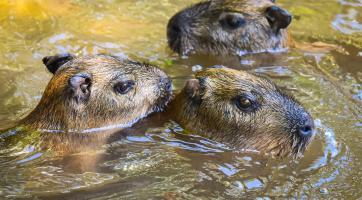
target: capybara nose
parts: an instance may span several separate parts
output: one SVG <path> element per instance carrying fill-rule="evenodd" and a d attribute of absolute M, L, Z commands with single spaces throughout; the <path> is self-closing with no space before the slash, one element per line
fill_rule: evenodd
<path fill-rule="evenodd" d="M 288 27 L 292 20 L 292 18 L 291 14 L 287 11 L 276 6 L 271 6 L 266 9 L 266 17 L 272 29 L 277 32 L 281 29 L 284 29 Z"/>
<path fill-rule="evenodd" d="M 166 91 L 171 91 L 172 89 L 172 81 L 168 78 L 160 78 L 160 82 L 159 83 L 160 87 L 164 88 Z"/>
<path fill-rule="evenodd" d="M 297 126 L 297 133 L 300 135 L 298 136 L 305 137 L 311 137 L 314 133 L 314 123 L 312 119 L 309 115 L 305 114 L 308 116 L 308 119 L 306 119 L 305 123 Z"/>
<path fill-rule="evenodd" d="M 177 52 L 179 52 L 181 47 L 181 41 L 180 39 L 184 33 L 183 32 L 184 28 L 185 30 L 187 26 L 187 20 L 183 18 L 181 14 L 176 14 L 176 15 L 172 17 L 168 23 L 167 28 L 167 33 L 168 43 L 171 48 L 172 49 Z"/>
<path fill-rule="evenodd" d="M 311 125 L 302 125 L 304 126 L 300 126 L 298 132 L 299 130 L 299 135 L 303 137 L 310 137 L 313 133 L 313 129 Z"/>
<path fill-rule="evenodd" d="M 167 35 L 169 39 L 170 40 L 174 41 L 175 40 L 180 36 L 182 27 L 181 28 L 182 24 L 179 15 L 174 15 L 168 23 L 167 28 Z"/>
<path fill-rule="evenodd" d="M 168 30 L 169 32 L 169 36 L 173 38 L 177 38 L 179 35 L 181 31 L 181 29 L 179 21 L 178 16 L 174 16 L 176 17 L 172 18 L 169 24 Z"/>

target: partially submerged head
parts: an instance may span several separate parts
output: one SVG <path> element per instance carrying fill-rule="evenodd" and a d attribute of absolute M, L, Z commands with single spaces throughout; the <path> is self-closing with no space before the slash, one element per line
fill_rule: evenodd
<path fill-rule="evenodd" d="M 238 148 L 250 149 L 273 154 L 277 156 L 285 156 L 290 155 L 296 157 L 300 156 L 304 151 L 312 139 L 314 134 L 314 126 L 312 118 L 308 112 L 295 100 L 291 96 L 287 95 L 268 79 L 245 72 L 222 67 L 218 68 L 211 68 L 197 73 L 196 78 L 188 81 L 181 93 L 176 96 L 173 107 L 177 116 L 176 118 L 179 123 L 192 131 L 197 132 L 201 131 L 203 135 L 219 141 L 228 143 Z"/>
<path fill-rule="evenodd" d="M 153 112 L 161 111 L 168 102 L 171 96 L 171 81 L 164 72 L 154 66 L 127 60 L 123 61 L 115 57 L 106 55 L 86 56 L 78 58 L 68 54 L 45 57 L 43 60 L 49 71 L 54 74 L 52 78 L 48 84 L 38 105 L 30 115 L 23 120 L 23 123 L 41 129 L 51 129 L 69 131 L 75 131 L 112 125 L 129 125 Z"/>
<path fill-rule="evenodd" d="M 209 0 L 194 5 L 179 12 L 170 19 L 167 28 L 168 43 L 171 49 L 179 54 L 186 55 L 192 53 L 219 55 L 231 55 L 275 50 L 287 47 L 287 34 L 286 29 L 290 23 L 292 18 L 290 14 L 285 10 L 275 5 L 274 0 Z"/>

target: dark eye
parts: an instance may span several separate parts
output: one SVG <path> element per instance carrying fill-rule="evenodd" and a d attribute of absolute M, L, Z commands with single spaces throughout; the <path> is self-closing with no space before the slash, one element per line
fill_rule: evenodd
<path fill-rule="evenodd" d="M 114 88 L 115 92 L 119 93 L 120 94 L 124 94 L 128 93 L 132 88 L 133 90 L 134 85 L 135 85 L 134 81 L 130 80 L 126 80 L 128 81 L 122 81 L 115 84 Z"/>
<path fill-rule="evenodd" d="M 251 111 L 256 109 L 257 108 L 257 104 L 256 104 L 255 100 L 254 100 L 251 98 L 247 96 L 240 96 L 235 99 L 236 106 L 241 110 L 244 111 Z"/>
<path fill-rule="evenodd" d="M 244 25 L 246 22 L 242 16 L 238 14 L 227 14 L 221 21 L 221 23 L 224 27 L 232 29 L 236 29 Z"/>

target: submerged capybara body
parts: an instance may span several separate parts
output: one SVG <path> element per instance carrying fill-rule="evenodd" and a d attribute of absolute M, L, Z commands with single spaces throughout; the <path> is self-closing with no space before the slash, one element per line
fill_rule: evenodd
<path fill-rule="evenodd" d="M 50 130 L 68 132 L 74 132 L 109 126 L 127 126 L 142 118 L 153 112 L 162 110 L 168 102 L 171 96 L 171 83 L 167 76 L 164 72 L 153 66 L 128 60 L 124 61 L 112 56 L 103 55 L 79 57 L 79 59 L 69 54 L 46 57 L 42 60 L 47 67 L 54 75 L 48 84 L 38 105 L 27 117 L 20 121 L 19 125 L 41 130 Z"/>
<path fill-rule="evenodd" d="M 287 47 L 288 45 L 288 35 L 286 29 L 290 23 L 292 18 L 290 14 L 285 10 L 275 5 L 274 0 L 209 0 L 194 5 L 179 12 L 170 19 L 167 28 L 168 43 L 171 49 L 179 54 L 186 55 L 194 53 L 201 54 L 224 55 L 237 55 L 256 52 L 271 51 Z"/>
<path fill-rule="evenodd" d="M 152 113 L 162 111 L 168 103 L 172 96 L 172 88 L 171 81 L 165 73 L 154 66 L 128 60 L 121 60 L 116 57 L 104 55 L 77 57 L 67 54 L 44 57 L 43 61 L 49 71 L 54 74 L 47 86 L 40 101 L 34 110 L 27 116 L 18 122 L 16 126 L 7 130 L 0 132 L 0 147 L 4 148 L 21 149 L 29 145 L 36 147 L 40 150 L 48 150 L 64 156 L 75 153 L 96 151 L 104 145 L 112 141 L 115 136 L 122 137 L 120 131 Z M 90 153 L 68 161 L 83 169 L 94 167 L 99 157 Z"/>
<path fill-rule="evenodd" d="M 222 67 L 218 67 L 205 70 L 197 73 L 196 78 L 189 80 L 183 90 L 176 96 L 171 105 L 172 111 L 175 115 L 175 120 L 185 128 L 196 133 L 200 133 L 205 136 L 218 141 L 227 143 L 238 148 L 255 150 L 266 153 L 270 153 L 277 156 L 289 156 L 298 157 L 302 154 L 312 139 L 314 134 L 314 127 L 312 118 L 304 108 L 291 97 L 282 92 L 277 86 L 270 81 L 264 78 L 244 72 Z"/>
<path fill-rule="evenodd" d="M 39 103 L 34 110 L 14 127 L 0 133 L 0 147 L 12 151 L 21 151 L 25 147 L 33 147 L 35 151 L 48 151 L 62 156 L 63 170 L 79 170 L 83 172 L 96 169 L 98 161 L 104 158 L 99 152 L 105 145 L 123 137 L 122 131 L 144 117 L 154 112 L 162 111 L 170 100 L 172 93 L 171 81 L 165 73 L 154 66 L 128 60 L 121 60 L 116 57 L 104 55 L 77 57 L 68 54 L 45 57 L 43 61 L 49 71 L 54 74 L 47 86 Z"/>

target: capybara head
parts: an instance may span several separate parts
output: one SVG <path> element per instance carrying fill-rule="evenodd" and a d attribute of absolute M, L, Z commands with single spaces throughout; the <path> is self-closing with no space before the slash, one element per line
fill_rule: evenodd
<path fill-rule="evenodd" d="M 218 66 L 218 68 L 212 68 L 196 73 L 196 79 L 189 80 L 183 90 L 176 97 L 172 107 L 176 109 L 177 121 L 187 129 L 197 132 L 201 129 L 203 135 L 219 141 L 228 143 L 237 148 L 249 149 L 272 154 L 278 156 L 290 156 L 297 157 L 303 154 L 307 146 L 314 136 L 314 124 L 311 116 L 300 104 L 290 96 L 281 91 L 278 87 L 269 80 L 265 78 L 245 72 Z"/>
<path fill-rule="evenodd" d="M 192 53 L 219 55 L 239 55 L 247 53 L 259 52 L 276 50 L 287 46 L 287 34 L 286 29 L 292 20 L 292 16 L 285 10 L 275 5 L 275 0 L 208 0 L 194 5 L 179 12 L 170 19 L 167 28 L 168 43 L 171 49 L 179 54 L 186 55 Z"/>
<path fill-rule="evenodd" d="M 43 60 L 49 71 L 54 74 L 46 88 L 40 102 L 36 108 L 24 121 L 24 123 L 42 129 L 50 129 L 70 131 L 77 131 L 92 128 L 96 128 L 113 125 L 129 125 L 151 113 L 163 110 L 171 96 L 172 89 L 170 80 L 164 72 L 154 66 L 128 60 L 123 61 L 116 57 L 105 55 L 77 57 L 68 54 L 45 57 Z"/>

